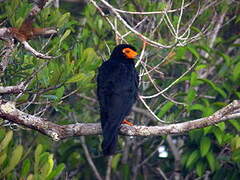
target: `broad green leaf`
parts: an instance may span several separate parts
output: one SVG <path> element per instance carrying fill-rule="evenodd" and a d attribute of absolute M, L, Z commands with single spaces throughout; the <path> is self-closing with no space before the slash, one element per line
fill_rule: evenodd
<path fill-rule="evenodd" d="M 7 155 L 4 151 L 4 153 L 1 153 L 0 156 L 0 166 L 3 164 L 7 157 Z"/>
<path fill-rule="evenodd" d="M 61 99 L 64 94 L 65 87 L 63 86 L 62 86 L 56 90 L 56 94 L 55 94 L 58 99 Z"/>
<path fill-rule="evenodd" d="M 235 150 L 240 149 L 240 138 L 237 134 L 237 136 L 231 139 L 231 146 L 232 150 Z"/>
<path fill-rule="evenodd" d="M 214 171 L 215 171 L 216 167 L 216 160 L 213 153 L 211 151 L 209 152 L 208 153 L 206 157 L 207 157 L 207 160 L 211 170 Z"/>
<path fill-rule="evenodd" d="M 40 155 L 41 155 L 43 148 L 41 144 L 39 144 L 36 149 L 35 152 L 35 156 L 34 171 L 35 175 L 36 174 L 39 168 Z"/>
<path fill-rule="evenodd" d="M 200 104 L 193 104 L 195 105 L 191 105 L 189 108 L 189 110 L 198 110 L 202 112 L 204 112 L 206 108 L 206 107 Z"/>
<path fill-rule="evenodd" d="M 92 64 L 94 60 L 95 61 L 96 61 L 97 55 L 94 49 L 92 48 L 86 48 L 83 52 L 83 57 L 86 65 L 87 64 Z"/>
<path fill-rule="evenodd" d="M 0 152 L 6 148 L 11 140 L 13 135 L 13 132 L 12 131 L 8 131 L 5 136 L 4 138 L 0 144 Z"/>
<path fill-rule="evenodd" d="M 47 161 L 46 161 L 40 170 L 41 172 L 41 177 L 44 177 L 44 179 L 47 179 L 45 178 L 49 176 L 52 171 L 54 163 L 53 160 L 53 156 L 51 153 L 48 157 Z"/>
<path fill-rule="evenodd" d="M 206 135 L 210 132 L 211 132 L 213 127 L 212 126 L 208 126 L 208 127 L 203 128 L 204 132 L 204 135 Z"/>
<path fill-rule="evenodd" d="M 224 133 L 223 135 L 223 131 L 221 131 L 218 127 L 214 127 L 213 130 L 213 132 L 219 144 L 222 144 Z"/>
<path fill-rule="evenodd" d="M 174 103 L 173 103 L 169 101 L 169 102 L 166 103 L 160 110 L 160 111 L 157 116 L 160 118 L 162 117 L 173 107 Z"/>
<path fill-rule="evenodd" d="M 240 131 L 240 122 L 234 119 L 235 120 L 231 120 L 227 121 L 229 122 L 235 127 L 237 131 Z"/>
<path fill-rule="evenodd" d="M 61 174 L 65 167 L 66 166 L 62 163 L 58 165 L 49 175 L 46 179 L 47 180 L 51 180 L 55 178 L 56 177 Z"/>
<path fill-rule="evenodd" d="M 83 80 L 85 76 L 84 73 L 80 73 L 78 74 L 77 74 L 72 77 L 65 82 L 67 83 L 73 83 Z"/>
<path fill-rule="evenodd" d="M 18 145 L 13 151 L 8 164 L 6 168 L 4 169 L 2 175 L 3 173 L 3 177 L 4 176 L 13 170 L 15 167 L 19 162 L 22 156 L 23 152 L 23 147 L 22 145 Z"/>
<path fill-rule="evenodd" d="M 27 160 L 24 160 L 22 167 L 21 173 L 21 177 L 23 180 L 26 176 L 27 178 L 27 176 L 30 171 L 31 163 L 29 159 L 25 159 Z"/>
<path fill-rule="evenodd" d="M 58 20 L 57 27 L 59 27 L 63 26 L 68 19 L 69 19 L 70 15 L 69 11 L 67 14 L 66 12 L 63 16 L 62 14 L 62 17 Z"/>
<path fill-rule="evenodd" d="M 191 87 L 188 91 L 188 93 L 186 99 L 187 104 L 191 105 L 194 100 L 196 96 L 196 91 L 192 88 Z"/>
<path fill-rule="evenodd" d="M 114 156 L 113 157 L 111 166 L 114 171 L 115 171 L 118 165 L 120 159 L 122 155 L 120 154 L 121 153 L 117 154 Z"/>
<path fill-rule="evenodd" d="M 196 150 L 192 152 L 188 158 L 186 165 L 187 168 L 191 168 L 192 165 L 200 158 L 200 154 L 198 150 Z"/>
<path fill-rule="evenodd" d="M 201 161 L 197 163 L 196 168 L 196 172 L 198 176 L 202 176 L 204 174 L 205 170 L 205 164 Z"/>
<path fill-rule="evenodd" d="M 41 167 L 47 162 L 50 155 L 50 153 L 48 152 L 43 152 L 40 156 L 39 167 Z"/>
<path fill-rule="evenodd" d="M 183 59 L 185 55 L 186 51 L 186 47 L 178 47 L 176 50 L 176 59 Z"/>
<path fill-rule="evenodd" d="M 216 126 L 222 131 L 224 131 L 226 127 L 225 124 L 225 122 L 222 122 L 215 125 Z"/>
<path fill-rule="evenodd" d="M 201 156 L 204 157 L 209 151 L 211 144 L 211 142 L 209 138 L 207 137 L 202 137 L 200 143 L 200 148 Z"/>

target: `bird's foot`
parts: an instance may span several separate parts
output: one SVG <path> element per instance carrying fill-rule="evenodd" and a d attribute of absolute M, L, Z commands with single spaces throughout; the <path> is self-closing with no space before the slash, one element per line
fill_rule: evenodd
<path fill-rule="evenodd" d="M 134 125 L 130 122 L 126 120 L 124 120 L 123 119 L 122 124 L 126 124 L 130 126 L 132 126 Z"/>

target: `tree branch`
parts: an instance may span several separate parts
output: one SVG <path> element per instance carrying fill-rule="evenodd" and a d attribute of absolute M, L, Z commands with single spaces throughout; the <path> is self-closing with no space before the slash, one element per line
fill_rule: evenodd
<path fill-rule="evenodd" d="M 4 119 L 8 120 L 12 122 L 38 131 L 50 137 L 56 141 L 70 137 L 74 136 L 93 135 L 97 135 L 101 134 L 101 128 L 100 123 L 80 123 L 65 125 L 59 125 L 46 120 L 46 119 L 38 117 L 25 113 L 21 111 L 16 108 L 14 102 L 7 102 L 0 99 L 0 117 Z M 180 134 L 194 129 L 206 127 L 224 121 L 235 118 L 240 118 L 240 113 L 231 114 L 236 110 L 240 110 L 240 100 L 236 100 L 231 103 L 225 107 L 216 112 L 212 115 L 208 117 L 198 119 L 180 123 L 172 124 L 161 126 L 135 126 L 121 125 L 120 130 L 120 134 L 124 135 L 135 136 L 156 136 L 170 134 Z"/>
<path fill-rule="evenodd" d="M 9 94 L 12 93 L 10 94 L 20 93 L 24 91 L 24 84 L 22 83 L 18 84 L 20 85 L 12 86 L 5 86 L 7 87 L 0 86 L 0 94 Z"/>

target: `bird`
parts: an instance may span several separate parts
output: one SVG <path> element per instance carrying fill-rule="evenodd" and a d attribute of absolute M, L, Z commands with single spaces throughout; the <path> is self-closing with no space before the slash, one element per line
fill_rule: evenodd
<path fill-rule="evenodd" d="M 127 44 L 120 44 L 115 47 L 110 56 L 109 60 L 102 63 L 98 70 L 97 81 L 97 97 L 99 102 L 100 108 L 100 117 L 102 130 L 103 134 L 102 151 L 104 156 L 109 156 L 115 154 L 117 144 L 118 136 L 118 132 L 119 128 L 122 123 L 130 125 L 134 125 L 125 119 L 125 117 L 128 116 L 131 111 L 133 104 L 137 101 L 138 94 L 139 76 L 137 71 L 135 68 L 135 64 L 134 59 L 136 58 L 137 54 L 136 48 L 131 45 Z"/>

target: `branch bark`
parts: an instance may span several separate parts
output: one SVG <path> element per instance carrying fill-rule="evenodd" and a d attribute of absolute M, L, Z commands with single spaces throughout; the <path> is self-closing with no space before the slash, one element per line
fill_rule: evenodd
<path fill-rule="evenodd" d="M 31 129 L 36 130 L 43 134 L 47 135 L 56 141 L 64 139 L 69 137 L 76 136 L 97 135 L 101 134 L 101 127 L 100 123 L 79 123 L 64 125 L 59 125 L 46 120 L 46 119 L 34 116 L 21 111 L 16 108 L 14 102 L 7 102 L 0 99 L 0 118 L 5 119 L 17 124 L 22 125 Z M 135 136 L 155 136 L 171 134 L 180 134 L 194 129 L 201 128 L 213 125 L 218 123 L 224 121 L 235 118 L 240 118 L 240 113 L 233 114 L 233 112 L 240 109 L 240 100 L 235 100 L 225 107 L 216 112 L 211 116 L 185 122 L 179 123 L 160 126 L 135 126 L 121 125 L 120 130 L 120 134 L 124 135 Z"/>
<path fill-rule="evenodd" d="M 11 94 L 20 93 L 24 91 L 24 84 L 22 83 L 18 84 L 20 85 L 12 86 L 5 86 L 7 87 L 0 86 L 0 94 Z"/>

